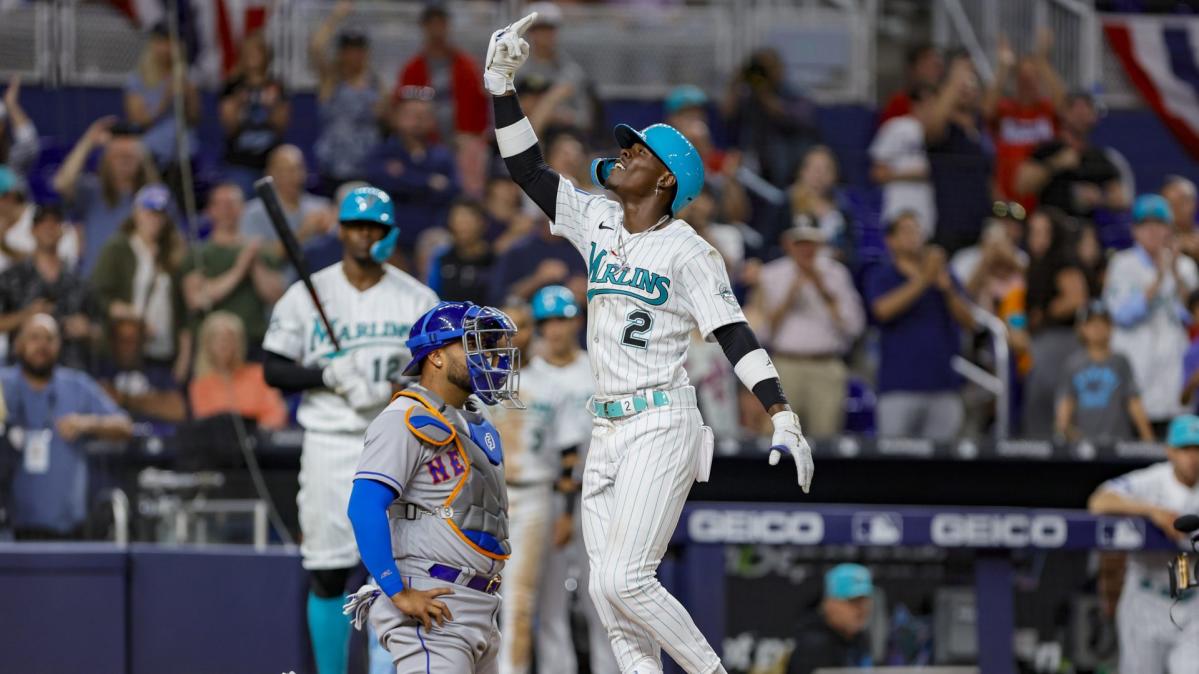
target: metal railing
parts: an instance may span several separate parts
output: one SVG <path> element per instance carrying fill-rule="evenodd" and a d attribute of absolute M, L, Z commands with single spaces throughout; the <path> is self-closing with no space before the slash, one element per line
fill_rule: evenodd
<path fill-rule="evenodd" d="M 973 303 L 970 307 L 972 317 L 977 325 L 989 334 L 994 357 L 995 373 L 989 372 L 961 356 L 955 356 L 950 364 L 957 373 L 991 394 L 995 400 L 995 420 L 993 428 L 995 440 L 999 442 L 1008 439 L 1010 432 L 1010 350 L 1007 340 L 1007 327 L 1004 321 Z"/>
<path fill-rule="evenodd" d="M 1111 107 L 1131 107 L 1140 105 L 1140 99 L 1127 80 L 1121 67 L 1102 36 L 1101 18 L 1090 0 L 936 0 L 933 6 L 933 40 L 941 46 L 966 48 L 984 80 L 990 80 L 994 67 L 993 61 L 1000 36 L 1005 36 L 1019 53 L 1031 51 L 1039 27 L 1046 26 L 1052 32 L 1054 43 L 1050 59 L 1071 89 L 1084 89 L 1096 93 L 1102 102 Z"/>

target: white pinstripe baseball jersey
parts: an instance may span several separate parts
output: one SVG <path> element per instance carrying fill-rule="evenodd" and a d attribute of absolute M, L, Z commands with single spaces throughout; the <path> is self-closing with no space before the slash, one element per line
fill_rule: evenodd
<path fill-rule="evenodd" d="M 1177 480 L 1170 462 L 1165 461 L 1119 476 L 1105 483 L 1104 488 L 1136 500 L 1185 514 L 1199 512 L 1199 486 L 1188 488 Z M 1146 583 L 1159 590 L 1167 587 L 1166 561 L 1172 556 L 1168 552 L 1140 552 L 1128 555 L 1125 580 L 1125 588 L 1136 588 Z"/>
<path fill-rule="evenodd" d="M 669 389 L 687 385 L 688 379 L 683 366 L 692 329 L 698 328 L 706 340 L 717 327 L 746 320 L 732 291 L 726 267 L 720 254 L 682 219 L 673 219 L 654 229 L 631 235 L 624 227 L 622 206 L 613 200 L 579 190 L 566 178 L 560 179 L 552 232 L 569 240 L 588 261 L 588 324 L 587 346 L 599 396 L 621 396 L 648 389 Z"/>
<path fill-rule="evenodd" d="M 539 357 L 534 357 L 520 371 L 520 398 L 526 405 L 525 411 L 498 407 L 489 410 L 503 442 L 506 481 L 511 484 L 524 484 L 536 482 L 551 482 L 559 476 L 561 450 L 589 441 L 592 422 L 585 406 L 594 389 L 591 372 L 585 354 L 580 352 L 574 362 L 564 367 L 555 366 Z"/>
<path fill-rule="evenodd" d="M 394 380 L 412 357 L 405 344 L 411 325 L 439 300 L 435 293 L 408 274 L 390 265 L 384 265 L 385 273 L 378 283 L 362 292 L 350 284 L 339 262 L 312 274 L 312 280 L 343 350 L 359 350 L 360 363 L 369 370 L 365 375 L 377 381 Z M 306 367 L 324 367 L 334 351 L 333 345 L 310 297 L 301 282 L 295 282 L 275 305 L 263 344 L 263 349 L 289 358 Z M 327 389 L 305 390 L 297 415 L 300 425 L 311 431 L 354 433 L 364 431 L 370 422 L 385 405 L 373 410 L 354 411 L 344 398 Z"/>

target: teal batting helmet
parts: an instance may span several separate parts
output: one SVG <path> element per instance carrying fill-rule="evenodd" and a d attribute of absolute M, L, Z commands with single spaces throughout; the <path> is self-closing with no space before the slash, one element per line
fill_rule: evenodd
<path fill-rule="evenodd" d="M 370 252 L 373 259 L 381 264 L 391 257 L 394 251 L 400 231 L 395 222 L 394 208 L 391 198 L 385 191 L 369 186 L 352 189 L 342 201 L 339 210 L 339 222 L 345 223 L 356 222 L 374 223 L 387 226 L 390 230 L 385 237 L 371 246 Z"/>
<path fill-rule="evenodd" d="M 639 143 L 647 147 L 667 168 L 676 179 L 676 192 L 671 207 L 671 214 L 675 216 L 699 195 L 704 183 L 704 173 L 703 162 L 694 146 L 675 128 L 666 124 L 654 124 L 639 132 L 627 124 L 618 124 L 614 130 L 615 139 L 621 148 L 629 148 Z M 591 176 L 596 185 L 606 189 L 607 178 L 615 162 L 615 158 L 594 159 L 591 168 Z"/>
<path fill-rule="evenodd" d="M 531 301 L 532 315 L 535 321 L 540 321 L 557 318 L 573 318 L 579 315 L 579 308 L 575 300 L 574 294 L 566 287 L 558 285 L 545 286 L 535 293 Z"/>

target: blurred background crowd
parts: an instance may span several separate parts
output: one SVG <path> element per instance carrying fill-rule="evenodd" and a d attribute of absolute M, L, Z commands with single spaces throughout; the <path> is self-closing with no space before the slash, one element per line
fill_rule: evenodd
<path fill-rule="evenodd" d="M 848 432 L 947 440 L 965 436 L 1110 440 L 1159 440 L 1170 417 L 1194 406 L 1199 350 L 1191 351 L 1192 308 L 1199 308 L 1194 182 L 1179 174 L 1139 187 L 1122 152 L 1093 139 L 1105 109 L 1090 90 L 1070 88 L 1053 66 L 1053 32 L 1043 25 L 1018 48 L 1002 33 L 982 77 L 969 52 L 916 43 L 905 46 L 903 79 L 883 98 L 868 134 L 851 147 L 822 130 L 821 106 L 791 76 L 782 50 L 754 49 L 725 82 L 672 83 L 654 116 L 676 126 L 701 150 L 707 171 L 705 189 L 684 218 L 723 254 L 753 327 L 770 348 L 806 430 L 819 437 Z M 496 155 L 475 43 L 460 38 L 447 2 L 410 6 L 422 41 L 395 73 L 378 70 L 370 28 L 356 21 L 353 2 L 324 4 L 305 46 L 315 89 L 297 95 L 283 78 L 266 28 L 248 28 L 206 90 L 188 64 L 189 41 L 173 40 L 164 17 L 146 28 L 136 66 L 125 78 L 118 110 L 98 110 L 78 137 L 45 136 L 48 121 L 25 112 L 20 76 L 5 88 L 0 175 L 0 350 L 10 363 L 21 356 L 7 340 L 27 317 L 48 311 L 63 332 L 59 364 L 89 372 L 132 417 L 167 424 L 234 410 L 270 429 L 290 423 L 283 400 L 265 391 L 256 366 L 269 309 L 294 276 L 251 184 L 263 175 L 274 177 L 288 220 L 314 270 L 340 259 L 335 206 L 348 189 L 367 182 L 388 191 L 396 202 L 402 236 L 393 263 L 429 284 L 441 297 L 502 305 L 555 282 L 585 291 L 585 264 L 510 181 Z M 607 103 L 560 35 L 565 11 L 554 4 L 536 3 L 541 17 L 528 35 L 533 52 L 517 88 L 551 166 L 587 190 L 589 159 L 613 148 Z M 699 344 L 687 367 L 701 388 L 705 416 L 727 444 L 753 437 L 768 427 L 718 351 Z M 245 394 L 229 401 L 210 380 L 234 376 Z M 297 125 L 307 126 L 308 142 L 293 142 Z M 302 95 L 307 119 L 294 112 Z"/>
<path fill-rule="evenodd" d="M 585 306 L 586 264 L 511 181 L 498 157 L 479 65 L 488 35 L 502 17 L 538 11 L 516 90 L 552 168 L 590 191 L 589 161 L 613 154 L 612 124 L 672 123 L 701 151 L 706 171 L 705 189 L 681 216 L 722 254 L 751 324 L 772 356 L 807 434 L 819 440 L 912 439 L 948 444 L 1026 439 L 1057 448 L 1161 443 L 1171 419 L 1199 407 L 1199 262 L 1194 153 L 1199 139 L 1168 101 L 1145 99 L 1144 72 L 1115 60 L 1122 34 L 1086 22 L 1105 16 L 1197 13 L 1196 3 L 1175 1 L 1026 2 L 867 0 L 738 3 L 635 0 L 600 2 L 112 2 L 17 2 L 0 5 L 0 353 L 5 419 L 30 435 L 14 443 L 52 453 L 56 488 L 18 495 L 11 519 L 37 538 L 85 536 L 98 489 L 88 465 L 120 466 L 124 443 L 135 439 L 146 463 L 165 445 L 176 447 L 176 468 L 242 465 L 240 458 L 213 459 L 212 445 L 247 448 L 259 429 L 293 450 L 296 404 L 263 381 L 261 344 L 272 305 L 295 278 L 252 183 L 272 176 L 288 220 L 313 271 L 341 260 L 336 205 L 351 188 L 370 183 L 391 194 L 402 234 L 393 262 L 447 299 L 509 306 L 554 283 L 568 286 Z M 755 399 L 742 389 L 721 350 L 696 336 L 686 365 L 724 456 L 753 451 L 771 427 Z M 826 578 L 826 613 L 851 625 L 866 619 L 849 605 L 872 581 L 854 566 Z M 141 487 L 158 496 L 219 483 L 141 473 Z M 63 378 L 70 395 L 41 396 L 20 373 Z M 21 466 L 0 464 L 0 480 L 38 467 L 28 450 Z M 75 18 L 51 30 L 53 13 L 69 10 Z M 1193 85 L 1199 65 L 1178 76 Z"/>

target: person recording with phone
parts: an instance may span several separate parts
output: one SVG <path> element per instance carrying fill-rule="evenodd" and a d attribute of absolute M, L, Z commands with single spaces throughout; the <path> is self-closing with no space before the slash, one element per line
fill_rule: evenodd
<path fill-rule="evenodd" d="M 1199 592 L 1182 593 L 1176 602 L 1171 597 L 1167 566 L 1173 552 L 1138 552 L 1129 554 L 1116 616 L 1120 655 L 1118 671 L 1142 674 L 1180 674 L 1193 671 L 1199 659 Z M 1088 508 L 1092 514 L 1144 517 L 1163 531 L 1169 538 L 1190 549 L 1189 536 L 1175 528 L 1175 522 L 1182 514 L 1199 512 L 1199 416 L 1182 415 L 1170 422 L 1167 439 L 1167 461 L 1157 463 L 1105 482 L 1089 497 Z"/>

